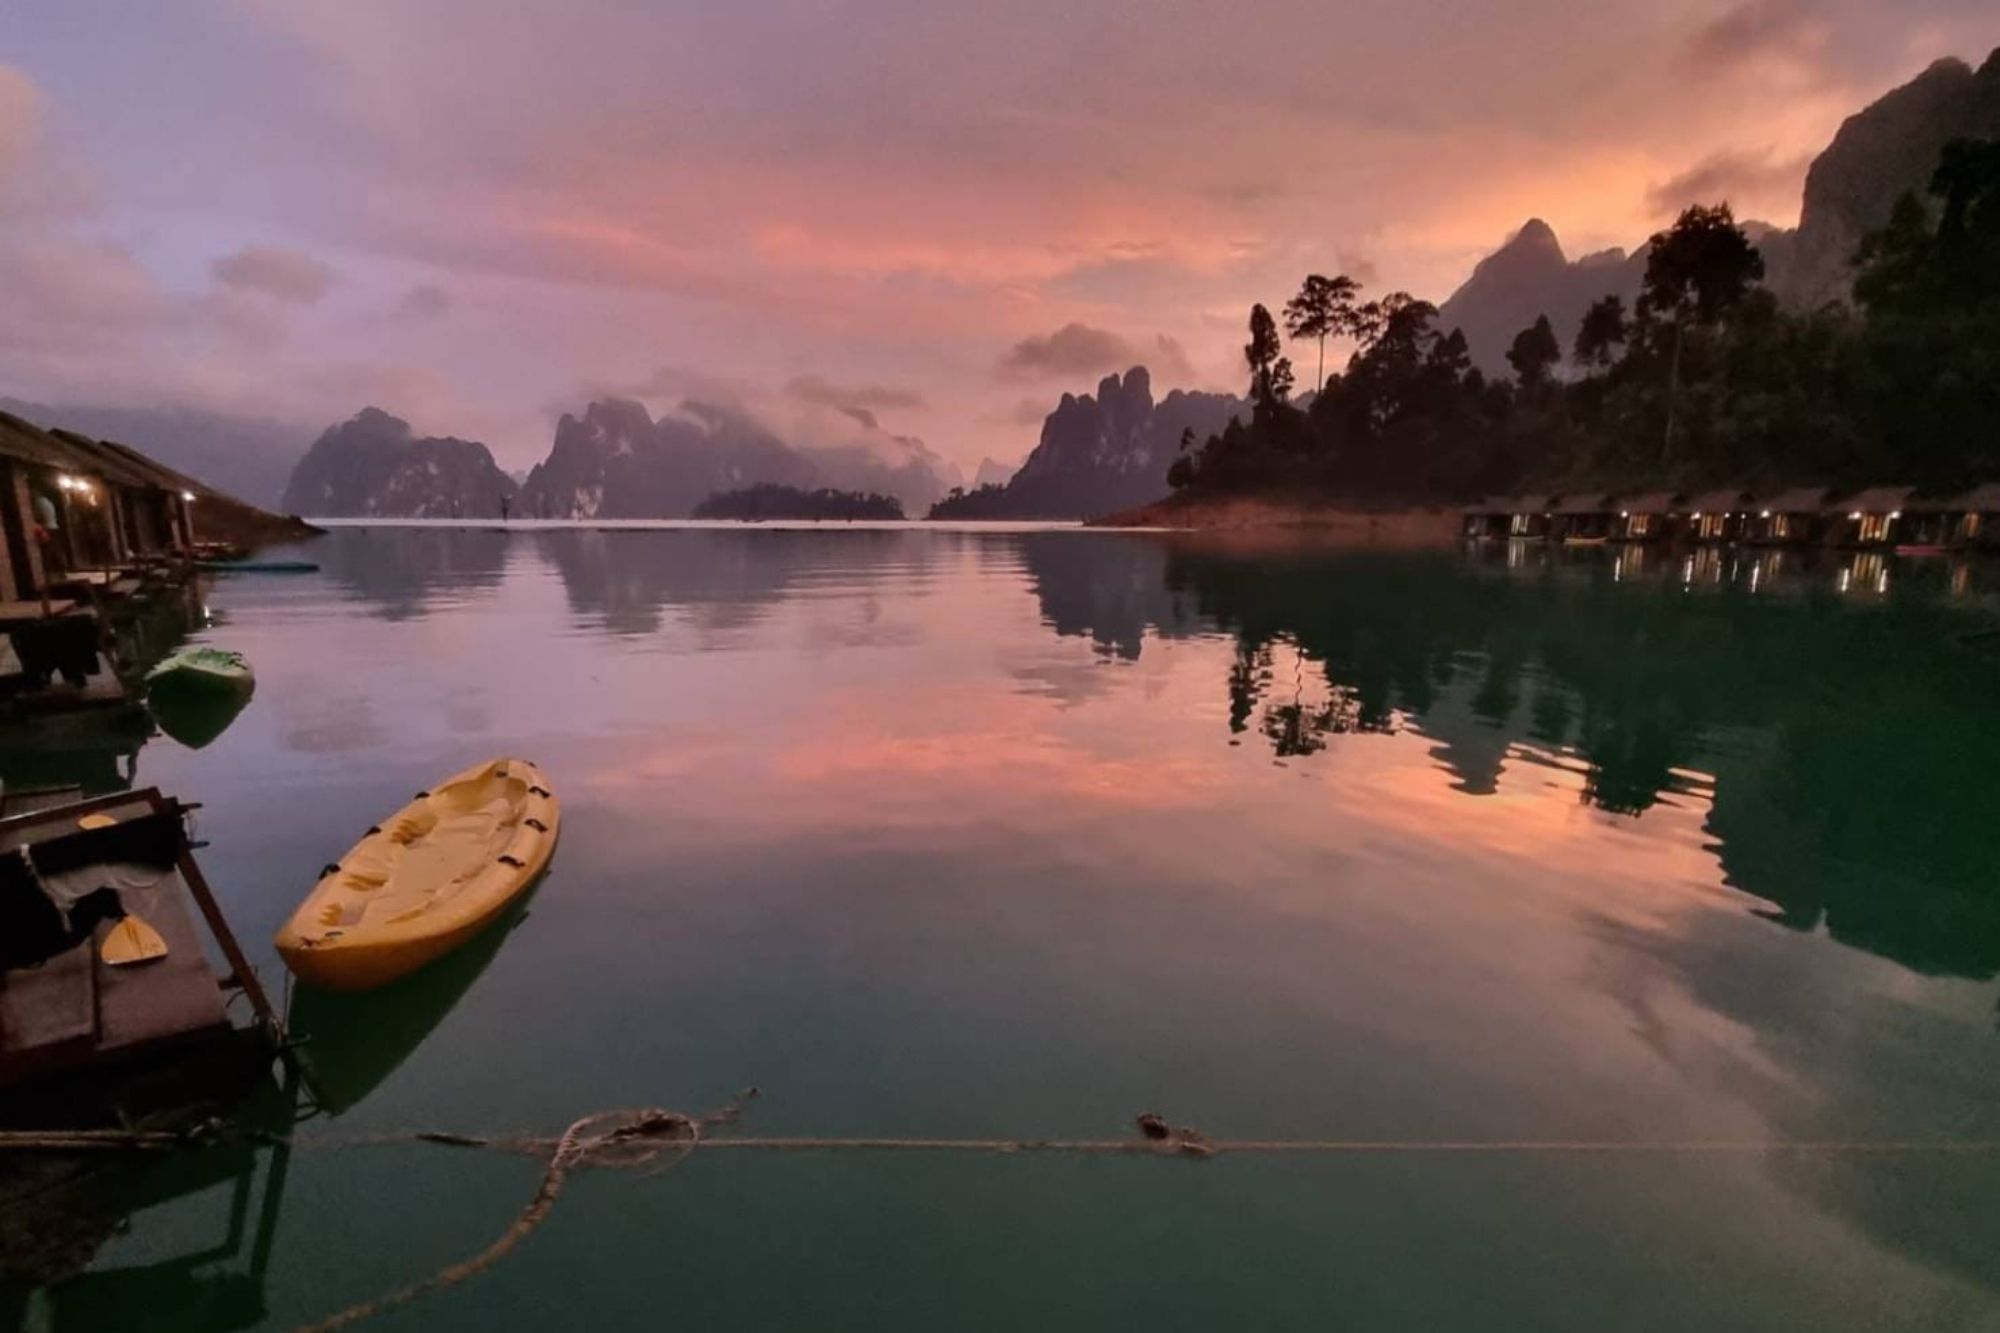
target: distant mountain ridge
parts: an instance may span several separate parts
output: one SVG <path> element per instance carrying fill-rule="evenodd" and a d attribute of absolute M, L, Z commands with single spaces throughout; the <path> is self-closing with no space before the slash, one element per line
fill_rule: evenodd
<path fill-rule="evenodd" d="M 284 491 L 283 504 L 288 512 L 317 517 L 407 517 L 434 518 L 498 516 L 503 500 L 513 503 L 518 488 L 498 466 L 484 444 L 451 437 L 415 437 L 407 422 L 371 406 L 321 434 L 300 461 Z"/>
<path fill-rule="evenodd" d="M 1922 194 L 1945 144 L 1957 137 L 2000 138 L 2000 48 L 1976 72 L 1962 60 L 1944 59 L 1848 118 L 1808 169 L 1798 229 L 1782 229 L 1748 220 L 1744 224 L 1765 258 L 1768 287 L 1787 304 L 1809 307 L 1846 299 L 1852 280 L 1851 261 L 1864 236 L 1886 223 L 1897 199 L 1912 189 Z M 1440 305 L 1440 327 L 1463 329 L 1475 362 L 1490 374 L 1507 375 L 1506 351 L 1515 335 L 1542 314 L 1548 315 L 1567 354 L 1584 309 L 1606 294 L 1635 299 L 1645 270 L 1645 246 L 1630 254 L 1616 248 L 1569 261 L 1549 224 L 1538 218 L 1529 221 L 1497 251 L 1479 263 L 1470 277 Z"/>
<path fill-rule="evenodd" d="M 1104 514 L 1157 499 L 1167 491 L 1166 472 L 1179 451 L 1183 433 L 1191 430 L 1198 445 L 1248 408 L 1244 401 L 1229 395 L 1174 390 L 1155 403 L 1148 368 L 1136 365 L 1122 375 L 1105 376 L 1094 395 L 1066 393 L 1045 419 L 1037 446 L 1005 485 L 976 492 L 964 502 L 941 505 L 936 517 L 1019 518 L 1081 518 Z"/>
<path fill-rule="evenodd" d="M 712 494 L 763 484 L 891 495 L 908 508 L 921 509 L 942 495 L 957 472 L 917 438 L 872 430 L 866 441 L 800 446 L 787 443 L 741 409 L 691 401 L 655 420 L 641 402 L 611 397 L 590 403 L 581 417 L 565 414 L 558 422 L 550 455 L 528 473 L 522 497 L 528 512 L 549 517 L 685 517 Z"/>
<path fill-rule="evenodd" d="M 1646 248 L 1630 255 L 1617 248 L 1569 260 L 1552 228 L 1540 218 L 1533 218 L 1495 253 L 1480 261 L 1469 278 L 1439 307 L 1439 327 L 1462 329 L 1476 364 L 1490 375 L 1507 375 L 1506 352 L 1516 334 L 1546 313 L 1566 348 L 1587 306 L 1607 295 L 1618 294 L 1629 304 L 1636 298 L 1645 270 Z"/>

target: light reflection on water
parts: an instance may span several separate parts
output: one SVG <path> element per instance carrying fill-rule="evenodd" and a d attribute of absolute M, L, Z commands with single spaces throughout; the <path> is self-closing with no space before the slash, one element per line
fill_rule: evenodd
<path fill-rule="evenodd" d="M 1116 1135 L 1144 1108 L 1232 1136 L 1592 1140 L 2000 1137 L 1994 753 L 2000 752 L 1991 568 L 1854 556 L 1500 547 L 1469 555 L 1225 549 L 1142 534 L 864 530 L 533 531 L 342 529 L 311 548 L 322 576 L 219 582 L 205 640 L 247 652 L 261 677 L 252 705 L 202 751 L 159 739 L 136 750 L 137 779 L 204 800 L 205 864 L 257 954 L 322 863 L 408 792 L 482 754 L 514 750 L 542 763 L 567 804 L 557 867 L 518 921 L 390 1011 L 301 1013 L 347 1078 L 339 1128 L 547 1129 L 600 1106 L 707 1106 L 758 1083 L 757 1129 L 809 1133 Z M 588 1177 L 549 1228 L 486 1279 L 409 1313 L 407 1327 L 655 1326 L 1080 1327 L 1989 1327 L 1997 1312 L 2000 1160 L 1754 1156 L 1733 1159 L 1138 1163 L 697 1159 L 662 1182 Z M 388 1151 L 293 1159 L 261 1298 L 278 1328 L 376 1292 L 484 1244 L 533 1183 L 523 1163 Z M 144 1211 L 99 1257 L 102 1271 L 185 1250 L 200 1195 Z"/>

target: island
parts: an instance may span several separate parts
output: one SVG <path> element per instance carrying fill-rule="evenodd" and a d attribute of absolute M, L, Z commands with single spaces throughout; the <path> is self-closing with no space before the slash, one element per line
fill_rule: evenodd
<path fill-rule="evenodd" d="M 694 507 L 692 516 L 697 519 L 730 519 L 742 521 L 779 520 L 902 520 L 906 518 L 899 499 L 872 492 L 844 491 L 827 488 L 808 490 L 780 484 L 766 483 L 714 493 Z"/>

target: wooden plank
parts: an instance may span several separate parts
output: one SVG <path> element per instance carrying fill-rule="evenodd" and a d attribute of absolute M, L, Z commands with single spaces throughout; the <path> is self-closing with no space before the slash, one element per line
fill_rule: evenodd
<path fill-rule="evenodd" d="M 37 966 L 0 972 L 0 1081 L 87 1054 L 95 1042 L 98 1016 L 92 957 L 89 947 L 78 945 Z"/>
<path fill-rule="evenodd" d="M 131 697 L 115 674 L 107 668 L 101 667 L 97 674 L 88 678 L 81 689 L 60 681 L 39 689 L 23 689 L 14 694 L 9 702 L 15 710 L 26 712 L 56 712 L 115 707 L 128 703 Z"/>
<path fill-rule="evenodd" d="M 98 1054 L 111 1058 L 229 1026 L 222 991 L 203 954 L 200 938 L 186 907 L 186 889 L 177 869 L 145 889 L 127 890 L 119 895 L 128 912 L 140 917 L 160 932 L 170 952 L 160 959 L 127 967 L 105 965 L 93 946 L 98 1010 Z M 98 945 L 111 928 L 108 922 L 95 933 Z"/>
<path fill-rule="evenodd" d="M 0 600 L 0 629 L 15 624 L 40 620 L 44 618 L 42 604 L 37 600 Z M 77 604 L 74 599 L 52 598 L 49 605 L 51 615 L 65 614 L 75 609 Z"/>
<path fill-rule="evenodd" d="M 211 1038 L 231 1031 L 221 987 L 209 963 L 188 902 L 191 892 L 178 865 L 147 886 L 120 893 L 125 909 L 147 921 L 166 941 L 170 952 L 163 959 L 118 969 L 104 964 L 98 952 L 110 924 L 101 925 L 87 945 L 73 951 L 90 977 L 94 1003 L 93 1040 L 41 1048 L 32 1061 L 25 1055 L 11 1062 L 23 1071 L 38 1073 L 141 1054 L 180 1043 Z M 155 788 L 119 793 L 0 820 L 0 851 L 73 831 L 83 813 L 104 813 L 120 819 L 137 818 L 167 807 Z M 18 1073 L 0 1060 L 0 1082 Z M 0 1044 L 12 1047 L 12 1041 L 0 1033 Z M 192 861 L 183 851 L 181 867 Z"/>

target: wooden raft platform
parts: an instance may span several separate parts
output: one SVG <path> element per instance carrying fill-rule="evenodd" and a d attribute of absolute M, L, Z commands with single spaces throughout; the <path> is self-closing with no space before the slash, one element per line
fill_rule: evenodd
<path fill-rule="evenodd" d="M 92 938 L 34 967 L 0 972 L 0 1087 L 53 1074 L 121 1062 L 177 1046 L 228 1037 L 235 1031 L 224 1008 L 224 986 L 238 986 L 250 993 L 254 1010 L 276 1034 L 268 1005 L 209 896 L 190 855 L 184 850 L 177 865 L 148 887 L 122 892 L 124 907 L 157 929 L 169 947 L 167 957 L 130 967 L 110 968 L 100 958 L 100 945 L 111 925 L 101 923 Z M 123 821 L 172 807 L 156 790 L 148 789 L 57 806 L 0 819 L 0 856 L 45 839 L 75 832 L 83 814 L 105 813 Z M 236 973 L 222 979 L 210 968 L 190 905 L 201 911 Z"/>

